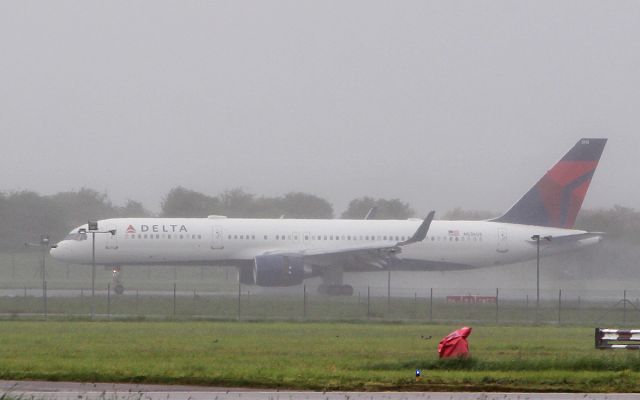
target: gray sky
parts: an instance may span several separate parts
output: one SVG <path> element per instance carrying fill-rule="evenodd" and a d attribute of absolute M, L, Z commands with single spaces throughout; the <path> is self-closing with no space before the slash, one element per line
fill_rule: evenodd
<path fill-rule="evenodd" d="M 257 194 L 278 195 L 291 191 L 310 192 L 330 199 L 338 215 L 350 199 L 366 195 L 407 200 L 421 213 L 433 208 L 442 213 L 456 206 L 499 211 L 509 207 L 582 136 L 610 138 L 584 207 L 607 207 L 618 204 L 640 209 L 639 165 L 640 143 L 640 1 L 268 1 L 0 1 L 0 131 L 2 146 L 0 191 L 30 189 L 45 194 L 88 187 L 105 192 L 118 204 L 129 198 L 141 201 L 153 211 L 159 210 L 161 198 L 176 184 L 212 195 L 236 186 Z"/>

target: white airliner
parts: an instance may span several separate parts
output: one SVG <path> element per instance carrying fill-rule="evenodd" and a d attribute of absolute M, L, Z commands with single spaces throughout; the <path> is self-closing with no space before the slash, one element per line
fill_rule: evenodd
<path fill-rule="evenodd" d="M 535 259 L 538 244 L 544 249 L 543 254 L 548 255 L 577 250 L 600 242 L 603 234 L 572 229 L 607 139 L 582 139 L 550 170 L 504 215 L 488 221 L 433 221 L 434 211 L 424 219 L 393 220 L 245 219 L 211 215 L 207 218 L 117 218 L 97 221 L 99 230 L 112 232 L 95 235 L 95 260 L 97 264 L 114 267 L 114 272 L 124 265 L 212 265 L 237 266 L 241 283 L 263 286 L 291 286 L 300 284 L 307 278 L 321 275 L 323 282 L 319 289 L 324 293 L 350 295 L 353 291 L 351 286 L 343 284 L 343 271 L 402 270 L 453 270 L 500 265 Z M 92 264 L 92 239 L 87 224 L 72 230 L 67 237 L 50 250 L 54 258 L 70 263 Z M 122 292 L 121 284 L 116 290 Z"/>

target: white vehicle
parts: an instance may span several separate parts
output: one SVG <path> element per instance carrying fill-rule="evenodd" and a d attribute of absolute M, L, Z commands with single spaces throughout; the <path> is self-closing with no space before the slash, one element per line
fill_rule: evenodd
<path fill-rule="evenodd" d="M 433 211 L 425 219 L 391 220 L 248 219 L 211 216 L 204 218 L 117 218 L 98 221 L 99 230 L 113 233 L 95 234 L 95 263 L 114 267 L 114 279 L 119 280 L 118 272 L 123 265 L 211 265 L 238 266 L 240 283 L 264 286 L 291 286 L 300 284 L 308 277 L 321 276 L 323 280 L 320 290 L 325 293 L 351 295 L 354 288 L 343 284 L 343 271 L 402 270 L 448 270 L 476 268 L 514 263 L 536 258 L 537 244 L 544 247 L 544 256 L 572 251 L 601 242 L 602 234 L 572 229 L 607 139 L 582 139 L 505 214 L 492 220 L 480 221 L 433 221 Z M 68 236 L 51 249 L 51 256 L 69 263 L 92 264 L 92 242 L 88 224 L 72 229 Z M 122 292 L 122 285 L 115 290 Z"/>

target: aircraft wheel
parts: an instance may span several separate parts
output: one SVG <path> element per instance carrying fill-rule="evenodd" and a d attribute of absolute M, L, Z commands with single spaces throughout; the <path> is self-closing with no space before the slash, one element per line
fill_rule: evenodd
<path fill-rule="evenodd" d="M 352 296 L 354 292 L 354 290 L 352 286 L 350 285 L 344 285 L 340 286 L 341 290 L 340 289 L 341 293 L 340 294 L 344 296 Z"/>
<path fill-rule="evenodd" d="M 116 284 L 114 288 L 114 292 L 119 295 L 122 295 L 124 292 L 124 288 L 122 284 Z"/>

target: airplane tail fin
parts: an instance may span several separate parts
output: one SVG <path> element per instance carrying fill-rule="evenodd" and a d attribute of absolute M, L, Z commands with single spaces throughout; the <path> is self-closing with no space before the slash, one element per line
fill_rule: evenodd
<path fill-rule="evenodd" d="M 578 141 L 576 145 L 551 169 L 514 205 L 503 215 L 491 221 L 564 228 L 572 228 L 582 204 L 590 183 L 607 140 L 608 139 L 589 139 L 585 138 Z"/>

